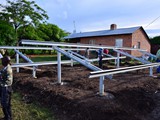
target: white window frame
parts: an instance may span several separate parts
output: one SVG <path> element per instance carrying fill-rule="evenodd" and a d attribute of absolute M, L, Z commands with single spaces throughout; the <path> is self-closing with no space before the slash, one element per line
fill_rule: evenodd
<path fill-rule="evenodd" d="M 90 41 L 89 39 L 89 44 L 93 45 L 94 43 L 95 45 L 95 40 L 91 39 Z"/>
<path fill-rule="evenodd" d="M 115 39 L 115 46 L 118 47 L 123 47 L 123 39 L 119 38 L 120 39 Z"/>

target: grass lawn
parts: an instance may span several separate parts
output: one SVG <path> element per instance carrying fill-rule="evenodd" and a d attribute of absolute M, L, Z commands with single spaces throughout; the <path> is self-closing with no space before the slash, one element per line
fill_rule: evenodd
<path fill-rule="evenodd" d="M 19 93 L 15 92 L 14 92 L 12 96 L 12 107 L 13 119 L 16 120 L 57 120 L 54 117 L 53 113 L 49 109 L 45 108 L 39 104 L 35 102 L 36 103 L 27 104 L 22 100 L 22 96 Z M 38 56 L 34 57 L 31 57 L 30 59 L 35 62 L 48 61 L 54 61 L 58 58 L 55 56 Z M 2 109 L 0 109 L 0 119 L 4 117 L 3 114 Z M 15 61 L 13 58 L 12 63 L 15 63 Z M 1 60 L 0 63 L 1 65 Z"/>
<path fill-rule="evenodd" d="M 52 112 L 46 108 L 43 107 L 36 103 L 27 104 L 22 100 L 22 96 L 21 95 L 17 93 L 13 93 L 12 98 L 12 109 L 13 119 L 16 120 L 57 120 L 52 116 L 54 116 Z M 0 109 L 0 118 L 4 117 L 3 116 L 2 109 Z"/>

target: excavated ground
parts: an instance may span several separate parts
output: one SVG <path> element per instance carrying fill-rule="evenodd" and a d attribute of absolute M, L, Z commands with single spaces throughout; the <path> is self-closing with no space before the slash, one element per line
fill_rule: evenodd
<path fill-rule="evenodd" d="M 30 103 L 34 101 L 37 101 L 46 106 L 52 109 L 56 116 L 60 120 L 160 120 L 160 79 L 151 77 L 150 78 L 148 70 L 133 71 L 127 73 L 117 74 L 113 76 L 113 80 L 105 79 L 105 92 L 114 96 L 112 99 L 106 96 L 98 96 L 99 88 L 99 78 L 90 79 L 88 76 L 91 71 L 88 69 L 80 65 L 76 65 L 72 67 L 69 65 L 62 65 L 62 81 L 65 83 L 62 85 L 57 85 L 57 66 L 51 65 L 49 66 L 39 66 L 40 71 L 37 72 L 37 77 L 36 79 L 32 77 L 32 70 L 20 69 L 20 73 L 16 73 L 14 70 L 14 82 L 13 87 L 15 91 L 20 91 L 24 96 L 25 102 Z"/>

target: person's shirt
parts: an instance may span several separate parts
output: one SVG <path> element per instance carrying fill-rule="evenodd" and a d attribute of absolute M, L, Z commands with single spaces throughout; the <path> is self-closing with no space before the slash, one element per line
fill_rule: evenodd
<path fill-rule="evenodd" d="M 4 68 L 3 69 L 1 72 L 2 81 L 1 79 L 0 83 L 1 81 L 1 86 L 6 87 L 7 86 L 11 86 L 13 82 L 13 74 L 12 69 L 10 64 L 9 64 Z"/>
<path fill-rule="evenodd" d="M 106 55 L 107 53 L 108 55 L 109 51 L 108 49 L 104 49 L 103 51 Z"/>
<path fill-rule="evenodd" d="M 103 49 L 101 47 L 98 51 L 98 55 L 99 57 L 103 55 Z"/>
<path fill-rule="evenodd" d="M 4 57 L 3 56 L 0 52 L 0 59 Z"/>
<path fill-rule="evenodd" d="M 160 61 L 160 49 L 159 49 L 156 54 L 157 59 L 159 59 Z"/>

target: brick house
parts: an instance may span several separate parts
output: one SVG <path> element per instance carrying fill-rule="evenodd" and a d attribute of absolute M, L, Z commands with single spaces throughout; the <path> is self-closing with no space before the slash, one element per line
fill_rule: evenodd
<path fill-rule="evenodd" d="M 151 46 L 149 41 L 149 37 L 148 36 L 144 30 L 142 26 L 127 28 L 121 28 L 117 29 L 117 25 L 115 24 L 111 24 L 110 29 L 108 30 L 97 31 L 89 32 L 76 33 L 70 34 L 71 35 L 65 37 L 64 39 L 68 40 L 73 43 L 90 44 L 99 44 L 111 46 L 129 47 L 139 48 L 141 49 L 145 49 L 149 52 L 150 52 Z M 135 56 L 141 56 L 141 53 L 137 51 L 126 51 L 129 53 Z"/>

